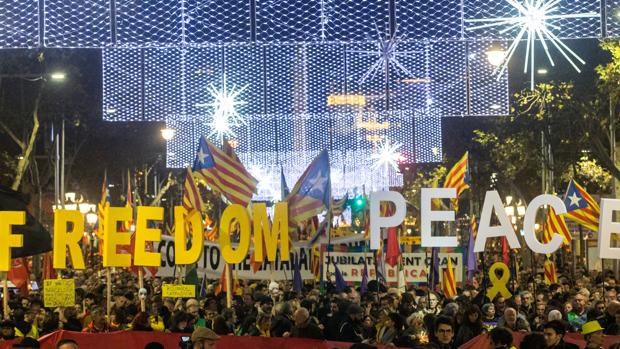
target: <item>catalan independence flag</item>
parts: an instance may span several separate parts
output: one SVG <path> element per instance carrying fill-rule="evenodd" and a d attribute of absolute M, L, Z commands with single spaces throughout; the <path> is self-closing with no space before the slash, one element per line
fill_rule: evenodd
<path fill-rule="evenodd" d="M 188 211 L 194 209 L 199 212 L 202 212 L 203 206 L 204 204 L 200 192 L 199 188 L 193 174 L 192 170 L 188 167 L 186 170 L 186 176 L 184 186 L 182 202 L 183 207 Z"/>
<path fill-rule="evenodd" d="M 323 150 L 312 162 L 299 179 L 286 199 L 288 203 L 290 225 L 295 226 L 309 219 L 330 207 L 331 195 L 329 157 L 327 151 Z"/>
<path fill-rule="evenodd" d="M 196 159 L 193 166 L 193 171 L 209 185 L 213 189 L 219 192 L 232 203 L 247 206 L 251 200 L 253 193 L 256 191 L 257 181 L 245 168 L 239 160 L 234 156 L 229 155 L 202 137 L 200 143 Z"/>
<path fill-rule="evenodd" d="M 598 231 L 600 211 L 599 205 L 597 203 L 576 181 L 571 180 L 569 184 L 564 198 L 564 202 L 567 210 L 565 216 L 577 223 L 593 231 Z"/>
<path fill-rule="evenodd" d="M 456 288 L 456 284 L 455 273 L 454 269 L 452 265 L 451 258 L 448 258 L 448 263 L 447 268 L 442 269 L 442 284 L 444 296 L 448 299 L 452 298 L 457 294 Z"/>
<path fill-rule="evenodd" d="M 554 232 L 563 236 L 564 240 L 564 245 L 571 245 L 572 237 L 563 217 L 556 215 L 555 211 L 550 205 L 549 208 L 543 232 L 543 243 L 548 243 L 552 240 Z"/>
<path fill-rule="evenodd" d="M 458 211 L 458 198 L 465 190 L 469 188 L 470 176 L 469 177 L 468 155 L 467 151 L 463 156 L 451 169 L 446 176 L 443 187 L 446 188 L 455 188 L 457 192 L 457 199 L 452 201 L 455 209 Z"/>
<path fill-rule="evenodd" d="M 553 284 L 558 283 L 558 279 L 555 264 L 551 259 L 547 258 L 544 264 L 544 280 L 545 284 L 549 285 Z"/>

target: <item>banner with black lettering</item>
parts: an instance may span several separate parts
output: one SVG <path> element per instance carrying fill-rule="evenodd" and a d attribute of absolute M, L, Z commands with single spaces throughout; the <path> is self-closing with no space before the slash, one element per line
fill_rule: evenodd
<path fill-rule="evenodd" d="M 294 248 L 290 252 L 289 261 L 281 261 L 278 249 L 277 261 L 270 263 L 266 261 L 255 274 L 250 265 L 252 250 L 248 254 L 242 263 L 231 265 L 237 277 L 242 280 L 246 279 L 263 280 L 291 280 L 293 277 L 292 259 L 296 254 L 299 259 L 300 271 L 303 279 L 313 279 L 314 277 L 310 270 L 310 263 L 311 249 L 304 244 L 294 244 Z M 218 242 L 205 242 L 203 252 L 198 261 L 198 273 L 201 278 L 204 274 L 209 279 L 218 279 L 221 275 L 225 264 L 221 254 L 220 246 Z M 178 276 L 179 270 L 175 271 L 174 252 L 174 238 L 169 236 L 162 236 L 162 241 L 158 244 L 157 252 L 161 252 L 162 260 L 157 275 L 163 277 L 171 277 Z"/>
<path fill-rule="evenodd" d="M 369 252 L 330 252 L 330 254 L 324 253 L 324 270 L 334 271 L 334 264 L 336 264 L 343 275 L 345 281 L 352 283 L 362 281 L 362 276 L 365 260 L 368 267 L 368 272 L 369 280 L 375 280 L 375 265 L 373 253 Z M 423 252 L 413 252 L 411 253 L 403 253 L 402 257 L 404 274 L 406 283 L 424 283 L 428 281 L 427 277 L 431 260 L 431 254 Z M 463 256 L 462 252 L 439 252 L 439 268 L 447 268 L 448 258 L 452 260 L 452 265 L 455 270 L 456 282 L 462 282 L 463 270 Z M 386 281 L 391 284 L 397 284 L 397 267 L 393 268 L 385 264 Z"/>

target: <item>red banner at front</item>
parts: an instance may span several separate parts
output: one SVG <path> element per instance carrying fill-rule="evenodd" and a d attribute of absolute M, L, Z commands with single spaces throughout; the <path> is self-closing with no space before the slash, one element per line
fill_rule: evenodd
<path fill-rule="evenodd" d="M 54 349 L 57 342 L 61 339 L 69 338 L 77 341 L 80 348 L 98 349 L 123 348 L 141 349 L 147 344 L 151 342 L 158 342 L 164 345 L 165 348 L 172 349 L 179 348 L 179 342 L 183 334 L 176 334 L 157 332 L 149 332 L 125 331 L 101 334 L 93 334 L 64 331 L 59 331 L 45 336 L 40 339 L 41 349 Z M 236 349 L 240 348 L 253 349 L 291 348 L 300 349 L 330 349 L 334 348 L 347 349 L 352 345 L 350 343 L 291 338 L 272 338 L 241 336 L 222 336 L 217 344 L 217 349 Z M 379 348 L 388 348 L 381 345 Z"/>
<path fill-rule="evenodd" d="M 488 334 L 483 334 L 474 338 L 468 342 L 460 346 L 459 349 L 483 349 L 492 348 Z M 564 338 L 566 342 L 575 344 L 582 348 L 584 347 L 586 343 L 582 335 L 575 333 L 567 333 Z M 620 336 L 605 336 L 603 348 L 605 349 L 609 348 L 613 344 L 620 342 Z M 518 347 L 523 338 L 527 333 L 517 332 L 513 332 L 513 345 Z"/>

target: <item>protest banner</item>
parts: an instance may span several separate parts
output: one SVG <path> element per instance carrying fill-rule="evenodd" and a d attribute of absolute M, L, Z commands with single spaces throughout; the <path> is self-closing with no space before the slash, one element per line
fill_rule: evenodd
<path fill-rule="evenodd" d="M 270 280 L 291 280 L 293 276 L 293 268 L 291 261 L 282 261 L 278 250 L 276 261 L 271 263 L 265 260 L 260 268 L 256 273 L 252 270 L 251 261 L 252 249 L 242 262 L 237 264 L 231 264 L 233 270 L 239 279 Z M 197 264 L 197 272 L 200 277 L 205 276 L 209 279 L 219 279 L 224 269 L 225 262 L 222 256 L 220 246 L 217 242 L 205 242 L 203 250 Z M 162 236 L 162 240 L 157 247 L 157 252 L 160 252 L 162 257 L 160 266 L 158 270 L 157 276 L 166 277 L 174 277 L 175 269 L 174 246 L 174 238 L 167 236 Z M 310 270 L 310 264 L 311 248 L 303 244 L 294 244 L 293 248 L 290 252 L 292 261 L 295 254 L 299 257 L 299 261 L 301 273 L 303 279 L 313 279 L 314 277 Z"/>
<path fill-rule="evenodd" d="M 48 279 L 44 281 L 44 306 L 52 308 L 58 307 L 73 306 L 75 305 L 75 279 Z"/>
<path fill-rule="evenodd" d="M 375 263 L 373 253 L 353 252 L 332 252 L 328 255 L 324 252 L 324 270 L 334 270 L 333 264 L 336 264 L 341 272 L 346 282 L 361 282 L 365 260 L 368 267 L 368 275 L 371 280 L 375 278 Z M 415 252 L 411 253 L 403 253 L 402 258 L 406 283 L 423 283 L 427 282 L 427 276 L 429 272 L 429 266 L 431 262 L 431 255 L 424 252 Z M 439 252 L 439 269 L 447 267 L 449 257 L 455 270 L 456 282 L 462 282 L 463 269 L 462 252 Z M 397 284 L 397 271 L 396 267 L 393 268 L 385 264 L 386 282 Z M 330 269 L 327 268 L 330 263 Z"/>
<path fill-rule="evenodd" d="M 167 298 L 191 298 L 195 297 L 196 291 L 196 285 L 176 284 L 162 284 L 162 297 Z"/>

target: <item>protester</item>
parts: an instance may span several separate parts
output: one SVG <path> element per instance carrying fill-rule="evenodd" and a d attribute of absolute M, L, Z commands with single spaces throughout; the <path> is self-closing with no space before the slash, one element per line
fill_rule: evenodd
<path fill-rule="evenodd" d="M 79 349 L 78 344 L 75 340 L 69 339 L 63 339 L 59 341 L 58 341 L 56 345 L 56 349 Z"/>
<path fill-rule="evenodd" d="M 600 325 L 598 321 L 594 320 L 586 323 L 582 326 L 582 330 L 581 332 L 584 337 L 586 341 L 585 349 L 598 349 L 602 348 L 603 342 L 603 329 Z"/>
<path fill-rule="evenodd" d="M 509 329 L 502 327 L 496 327 L 489 332 L 489 336 L 491 345 L 493 349 L 508 349 L 512 347 L 513 337 L 512 333 Z"/>
<path fill-rule="evenodd" d="M 294 315 L 294 325 L 289 335 L 287 336 L 294 338 L 301 338 L 320 339 L 324 338 L 321 328 L 312 321 L 311 320 L 309 311 L 305 308 L 301 308 L 297 309 Z"/>
<path fill-rule="evenodd" d="M 29 337 L 25 337 L 18 343 L 13 345 L 13 348 L 32 349 L 36 349 L 40 348 L 40 344 L 39 343 L 36 339 Z"/>
<path fill-rule="evenodd" d="M 548 349 L 579 349 L 578 346 L 571 343 L 565 343 L 564 338 L 566 331 L 567 324 L 565 324 L 559 320 L 552 320 L 544 325 L 544 337 L 546 345 Z"/>
<path fill-rule="evenodd" d="M 520 344 L 520 347 L 524 349 L 548 349 L 547 344 L 546 346 L 545 338 L 542 334 L 538 333 L 530 333 L 526 335 L 525 335 Z"/>
<path fill-rule="evenodd" d="M 198 327 L 193 332 L 191 336 L 192 349 L 214 349 L 219 338 L 219 336 L 209 329 L 202 327 Z"/>
<path fill-rule="evenodd" d="M 452 346 L 454 335 L 454 324 L 451 318 L 444 316 L 439 316 L 435 322 L 434 327 L 435 336 L 434 337 L 429 344 L 429 349 L 448 349 L 452 348 Z"/>

